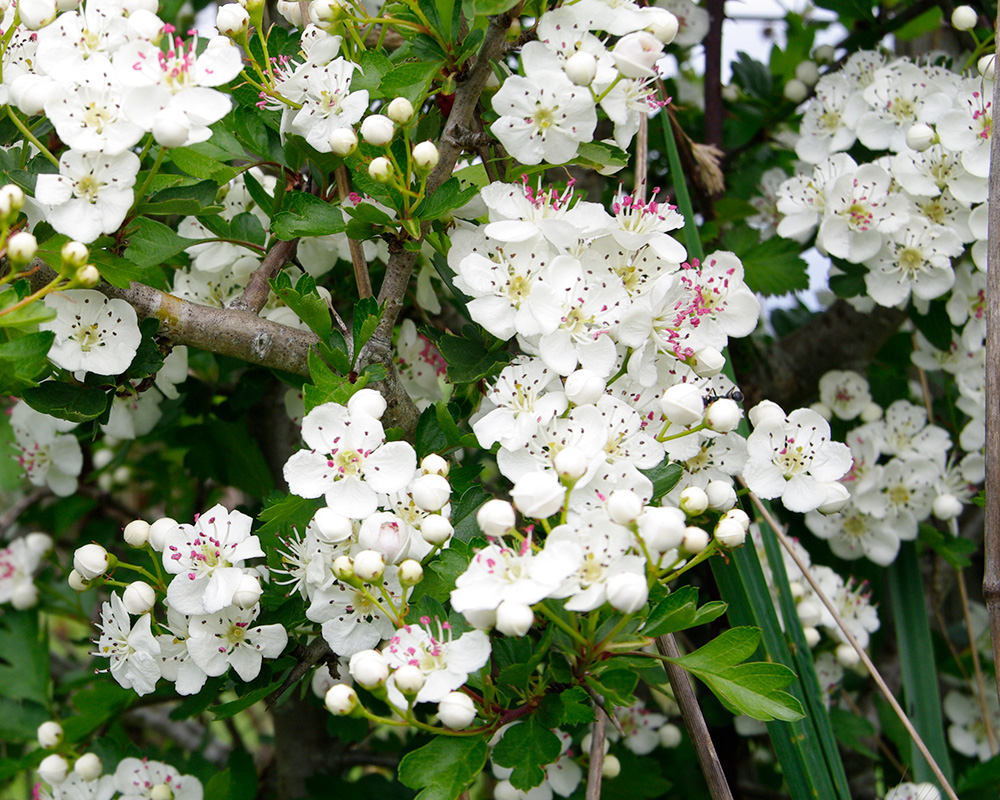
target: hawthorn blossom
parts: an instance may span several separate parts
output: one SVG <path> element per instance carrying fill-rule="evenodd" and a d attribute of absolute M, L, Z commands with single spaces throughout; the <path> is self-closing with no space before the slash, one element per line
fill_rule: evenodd
<path fill-rule="evenodd" d="M 176 768 L 161 762 L 135 758 L 125 758 L 119 763 L 114 775 L 115 788 L 122 793 L 120 800 L 158 800 L 162 797 L 168 796 L 175 800 L 202 800 L 204 793 L 202 785 L 198 779 L 188 775 L 181 775 Z"/>
<path fill-rule="evenodd" d="M 502 370 L 495 383 L 488 388 L 478 417 L 473 422 L 472 428 L 481 446 L 487 448 L 498 442 L 506 449 L 514 450 L 525 445 L 538 428 L 566 411 L 568 404 L 559 375 L 539 359 L 521 358 Z"/>
<path fill-rule="evenodd" d="M 646 755 L 652 752 L 660 743 L 657 730 L 667 723 L 667 717 L 646 708 L 644 702 L 639 700 L 633 706 L 627 707 L 615 706 L 614 714 L 621 727 L 622 732 L 620 735 L 616 726 L 611 726 L 607 732 L 608 738 L 612 741 L 617 741 L 621 736 L 624 746 L 637 755 Z"/>
<path fill-rule="evenodd" d="M 949 743 L 958 752 L 965 756 L 978 759 L 983 762 L 988 761 L 992 756 L 992 746 L 988 734 L 982 708 L 977 697 L 978 693 L 975 687 L 970 687 L 970 691 L 951 690 L 944 698 L 943 709 L 949 723 L 948 732 Z M 994 731 L 1000 729 L 1000 707 L 995 694 L 987 691 L 983 697 L 990 717 L 990 723 Z"/>
<path fill-rule="evenodd" d="M 83 456 L 80 444 L 76 437 L 68 433 L 76 427 L 76 423 L 67 422 L 36 411 L 22 401 L 15 405 L 10 418 L 15 440 L 15 458 L 32 484 L 36 486 L 48 486 L 55 495 L 62 497 L 75 493 L 83 464 Z"/>
<path fill-rule="evenodd" d="M 129 616 L 117 592 L 113 592 L 109 601 L 104 602 L 98 627 L 102 634 L 95 643 L 97 648 L 91 655 L 110 659 L 110 673 L 122 687 L 133 690 L 141 696 L 152 692 L 161 674 L 159 663 L 160 646 L 151 631 L 151 617 L 148 613 L 141 616 L 133 626 Z"/>
<path fill-rule="evenodd" d="M 800 138 L 795 148 L 798 157 L 812 164 L 817 164 L 828 158 L 831 154 L 847 150 L 855 143 L 856 135 L 851 125 L 847 124 L 847 119 L 856 116 L 864 105 L 860 94 L 856 92 L 846 78 L 839 74 L 824 75 L 815 88 L 815 94 L 807 107 L 800 125 Z"/>
<path fill-rule="evenodd" d="M 34 583 L 34 576 L 42 566 L 45 553 L 52 547 L 52 539 L 45 534 L 33 533 L 13 539 L 6 547 L 0 548 L 0 604 L 10 602 L 15 609 L 25 609 L 34 606 L 38 599 L 38 590 Z"/>
<path fill-rule="evenodd" d="M 895 560 L 900 547 L 900 539 L 889 522 L 865 513 L 853 505 L 849 506 L 837 514 L 823 515 L 813 510 L 806 515 L 805 522 L 810 531 L 818 537 L 827 540 L 833 553 L 844 560 L 854 560 L 864 557 L 881 566 L 887 566 Z"/>
<path fill-rule="evenodd" d="M 337 581 L 316 591 L 306 613 L 307 619 L 321 624 L 322 635 L 334 653 L 345 658 L 363 650 L 375 648 L 379 642 L 392 636 L 397 626 L 387 602 L 397 607 L 404 595 L 398 576 L 398 567 L 387 566 L 380 585 L 364 583 L 359 586 L 353 586 Z"/>
<path fill-rule="evenodd" d="M 992 132 L 992 114 L 993 82 L 976 78 L 966 82 L 958 96 L 955 108 L 944 111 L 937 122 L 936 130 L 945 148 L 961 153 L 962 164 L 970 174 L 982 179 L 989 178 L 990 151 Z"/>
<path fill-rule="evenodd" d="M 163 678 L 173 683 L 178 694 L 186 696 L 198 693 L 206 682 L 208 675 L 194 659 L 188 649 L 190 615 L 185 615 L 168 605 L 168 621 L 165 627 L 168 633 L 158 635 L 156 639 L 160 645 L 160 666 Z"/>
<path fill-rule="evenodd" d="M 844 371 L 834 370 L 824 374 L 820 380 L 819 385 L 820 400 L 831 409 L 838 418 L 845 420 L 856 419 L 872 400 L 867 380 L 856 372 L 848 370 Z"/>
<path fill-rule="evenodd" d="M 94 780 L 88 780 L 73 770 L 64 782 L 45 791 L 37 783 L 33 791 L 32 800 L 111 800 L 116 793 L 115 781 L 113 775 L 104 775 Z"/>
<path fill-rule="evenodd" d="M 115 376 L 126 371 L 134 358 L 141 340 L 136 310 L 124 300 L 108 298 L 99 291 L 87 289 L 74 289 L 51 293 L 45 299 L 45 304 L 56 312 L 56 317 L 40 324 L 40 329 L 54 332 L 55 338 L 49 352 L 49 359 L 57 366 L 75 373 L 91 372 L 102 375 Z"/>
<path fill-rule="evenodd" d="M 189 635 L 186 643 L 191 659 L 209 676 L 223 675 L 231 666 L 243 681 L 252 681 L 259 674 L 263 658 L 276 659 L 287 645 L 288 635 L 283 625 L 277 624 L 251 626 L 259 613 L 259 605 L 249 609 L 239 609 L 231 605 L 216 613 L 192 616 L 189 622 Z"/>
<path fill-rule="evenodd" d="M 852 174 L 843 175 L 835 180 L 826 192 L 825 216 L 820 226 L 816 242 L 832 255 L 859 263 L 875 255 L 881 247 L 884 234 L 896 231 L 906 223 L 909 217 L 906 198 L 890 192 L 891 176 L 882 168 L 873 164 L 865 164 Z"/>
<path fill-rule="evenodd" d="M 309 144 L 319 152 L 331 153 L 330 136 L 334 130 L 354 127 L 365 113 L 369 104 L 369 94 L 367 90 L 350 92 L 351 79 L 358 66 L 350 62 L 339 58 L 321 67 L 308 69 L 301 78 L 305 88 L 300 101 L 302 106 L 291 119 L 289 125 L 292 131 L 304 137 Z"/>
<path fill-rule="evenodd" d="M 948 291 L 956 278 L 951 266 L 951 259 L 960 255 L 964 249 L 958 235 L 945 229 L 933 229 L 928 222 L 913 220 L 903 228 L 891 234 L 884 240 L 881 251 L 868 262 L 869 272 L 864 276 L 868 293 L 880 306 L 889 307 L 898 305 L 909 299 L 910 295 L 923 300 L 935 299 Z"/>

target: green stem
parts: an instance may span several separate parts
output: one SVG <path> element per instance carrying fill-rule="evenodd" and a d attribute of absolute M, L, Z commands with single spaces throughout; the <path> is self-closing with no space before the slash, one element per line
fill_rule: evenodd
<path fill-rule="evenodd" d="M 7 115 L 26 139 L 36 146 L 42 154 L 45 157 L 58 168 L 60 164 L 59 160 L 52 154 L 19 118 L 10 105 L 6 106 Z"/>
<path fill-rule="evenodd" d="M 678 208 L 683 216 L 685 221 L 684 228 L 686 245 L 689 255 L 699 259 L 704 259 L 704 252 L 700 237 L 698 233 L 692 202 L 686 184 L 677 144 L 673 133 L 669 108 L 665 106 L 660 113 L 659 118 L 663 127 L 665 145 L 673 179 Z M 660 99 L 666 101 L 667 95 L 662 81 L 658 81 Z"/>
<path fill-rule="evenodd" d="M 566 633 L 573 639 L 582 645 L 588 646 L 590 643 L 581 633 L 563 620 L 555 613 L 546 608 L 544 605 L 540 605 L 536 607 L 539 613 Z"/>

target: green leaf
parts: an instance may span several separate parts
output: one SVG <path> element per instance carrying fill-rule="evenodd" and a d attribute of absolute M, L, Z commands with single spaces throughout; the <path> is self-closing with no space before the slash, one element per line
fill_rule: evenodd
<path fill-rule="evenodd" d="M 99 418 L 113 399 L 113 394 L 95 386 L 73 385 L 59 381 L 51 380 L 24 390 L 22 397 L 29 406 L 38 411 L 58 418 L 80 423 Z"/>
<path fill-rule="evenodd" d="M 761 631 L 755 627 L 745 626 L 727 629 L 712 641 L 691 653 L 677 659 L 677 663 L 688 670 L 717 671 L 737 664 L 748 658 L 756 651 L 761 639 Z"/>
<path fill-rule="evenodd" d="M 526 791 L 541 784 L 545 778 L 544 765 L 555 762 L 561 752 L 561 743 L 558 737 L 533 716 L 526 721 L 508 728 L 503 737 L 493 749 L 492 760 L 499 766 L 514 769 L 508 780 L 515 788 Z"/>
<path fill-rule="evenodd" d="M 73 697 L 73 704 L 80 713 L 62 720 L 65 741 L 70 744 L 79 741 L 105 724 L 108 720 L 118 716 L 136 697 L 135 692 L 123 688 L 113 681 L 96 680 L 91 688 L 77 692 Z"/>
<path fill-rule="evenodd" d="M 3 688 L 3 696 L 11 700 L 29 700 L 44 706 L 48 704 L 50 676 L 49 671 L 48 637 L 39 624 L 39 615 L 36 609 L 21 611 L 6 608 L 0 620 L 0 684 Z"/>
<path fill-rule="evenodd" d="M 52 718 L 51 713 L 46 706 L 30 701 L 18 701 L 5 696 L 0 696 L 0 741 L 12 743 L 17 742 L 32 742 L 36 741 L 38 726 Z"/>
<path fill-rule="evenodd" d="M 304 236 L 321 236 L 343 232 L 347 228 L 341 206 L 328 203 L 313 195 L 298 191 L 285 193 L 281 210 L 272 219 L 271 230 L 277 239 L 288 240 Z"/>
<path fill-rule="evenodd" d="M 485 766 L 488 753 L 486 739 L 479 737 L 441 737 L 436 737 L 428 744 L 405 755 L 398 766 L 399 779 L 405 786 L 418 791 L 417 800 L 455 800 L 478 776 Z"/>
<path fill-rule="evenodd" d="M 479 192 L 475 186 L 467 186 L 463 188 L 460 181 L 452 176 L 437 191 L 426 197 L 413 212 L 415 218 L 423 220 L 433 220 L 450 215 L 453 210 L 462 207 Z"/>
<path fill-rule="evenodd" d="M 13 311 L 9 311 L 0 317 L 0 327 L 10 327 L 27 328 L 49 320 L 55 318 L 55 311 L 44 304 L 43 300 L 35 300 Z M 0 292 L 0 310 L 11 308 L 30 294 L 30 288 L 25 280 L 18 280 L 14 286 L 8 286 Z"/>
<path fill-rule="evenodd" d="M 403 97 L 412 102 L 415 106 L 425 98 L 431 84 L 442 68 L 442 62 L 410 62 L 396 66 L 382 77 L 379 86 L 379 93 L 385 97 Z"/>
<path fill-rule="evenodd" d="M 51 369 L 47 356 L 55 334 L 50 331 L 41 331 L 28 334 L 17 339 L 0 343 L 0 393 L 19 396 L 23 390 L 36 385 L 38 380 L 46 376 Z"/>
<path fill-rule="evenodd" d="M 599 678 L 592 676 L 587 676 L 587 683 L 598 693 L 604 697 L 608 704 L 630 708 L 635 702 L 634 691 L 638 683 L 638 674 L 631 669 L 610 669 L 601 674 Z"/>
<path fill-rule="evenodd" d="M 800 254 L 800 246 L 797 242 L 775 236 L 763 242 L 759 242 L 757 232 L 747 227 L 736 227 L 727 232 L 723 238 L 724 246 L 733 251 L 743 263 L 746 283 L 750 289 L 768 296 L 782 295 L 789 292 L 808 288 L 808 266 Z"/>
<path fill-rule="evenodd" d="M 119 288 L 129 288 L 131 282 L 145 283 L 152 286 L 165 288 L 166 284 L 165 274 L 158 262 L 141 266 L 128 257 L 123 258 L 107 250 L 95 249 L 91 251 L 90 260 L 99 270 L 102 278 L 110 284 Z"/>
<path fill-rule="evenodd" d="M 947 352 L 951 349 L 953 337 L 952 325 L 946 309 L 946 301 L 939 299 L 930 302 L 927 315 L 918 313 L 913 305 L 910 306 L 910 318 L 916 328 L 935 348 Z"/>
<path fill-rule="evenodd" d="M 292 289 L 290 276 L 282 271 L 271 282 L 271 287 L 279 299 L 294 311 L 322 341 L 328 340 L 332 330 L 332 324 L 330 310 L 325 300 L 320 296 L 314 279 L 306 273 L 301 276 Z"/>
<path fill-rule="evenodd" d="M 698 609 L 697 604 L 698 590 L 691 586 L 685 586 L 671 593 L 652 610 L 641 632 L 643 636 L 655 637 L 701 625 L 718 618 L 726 611 L 727 604 L 720 601 L 713 601 Z"/>
<path fill-rule="evenodd" d="M 273 478 L 258 444 L 249 434 L 246 420 L 230 421 L 212 416 L 206 423 L 185 426 L 178 431 L 178 439 L 189 448 L 183 463 L 195 477 L 214 480 L 225 486 L 233 486 L 241 489 L 253 496 L 264 496 L 274 488 Z"/>
<path fill-rule="evenodd" d="M 139 217 L 130 226 L 131 231 L 125 252 L 126 258 L 141 268 L 157 266 L 169 260 L 197 242 L 181 236 L 162 223 L 145 217 Z"/>
<path fill-rule="evenodd" d="M 905 41 L 911 40 L 930 32 L 936 32 L 941 24 L 943 13 L 941 6 L 933 5 L 921 14 L 896 30 L 895 38 Z"/>
<path fill-rule="evenodd" d="M 361 377 L 353 384 L 348 377 L 335 374 L 330 369 L 323 361 L 316 349 L 311 349 L 308 356 L 308 362 L 311 383 L 303 386 L 303 396 L 306 413 L 319 405 L 329 402 L 345 404 L 355 392 L 361 389 L 367 382 L 367 378 Z"/>
<path fill-rule="evenodd" d="M 660 464 L 647 470 L 640 470 L 653 484 L 653 495 L 650 502 L 654 503 L 670 492 L 679 481 L 683 473 L 683 467 L 670 461 L 669 457 L 664 457 Z"/>
<path fill-rule="evenodd" d="M 600 171 L 605 170 L 616 171 L 628 165 L 629 157 L 625 151 L 611 144 L 604 142 L 596 141 L 592 142 L 584 142 L 579 145 L 576 156 L 572 161 L 596 168 Z"/>
<path fill-rule="evenodd" d="M 506 349 L 488 350 L 484 347 L 474 326 L 467 326 L 463 331 L 467 335 L 462 337 L 450 335 L 441 336 L 436 343 L 440 352 L 448 364 L 447 371 L 449 379 L 455 383 L 473 383 L 500 372 L 510 361 L 512 356 Z"/>
<path fill-rule="evenodd" d="M 353 75 L 351 81 L 351 91 L 367 90 L 371 94 L 376 94 L 383 75 L 393 70 L 393 65 L 383 50 L 368 50 L 361 53 L 357 61 L 359 69 Z"/>
<path fill-rule="evenodd" d="M 174 165 L 187 174 L 203 180 L 211 180 L 218 184 L 226 184 L 235 177 L 236 173 L 235 169 L 199 151 L 199 145 L 194 146 L 174 148 L 169 151 L 170 158 Z"/>
<path fill-rule="evenodd" d="M 384 312 L 384 307 L 380 307 L 374 297 L 367 297 L 355 303 L 352 321 L 353 351 L 355 359 L 376 330 Z"/>
<path fill-rule="evenodd" d="M 575 686 L 562 692 L 560 696 L 562 703 L 559 726 L 571 726 L 593 722 L 595 713 L 588 694 L 582 686 Z"/>
<path fill-rule="evenodd" d="M 250 212 L 243 212 L 238 214 L 232 219 L 230 224 L 234 237 L 240 240 L 249 242 L 264 247 L 266 240 L 266 234 L 262 224 L 256 215 Z"/>
<path fill-rule="evenodd" d="M 517 4 L 517 0 L 474 0 L 474 7 L 477 15 L 482 14 L 482 15 L 495 16 L 503 13 L 511 9 Z"/>
<path fill-rule="evenodd" d="M 974 541 L 945 533 L 926 523 L 920 523 L 919 528 L 919 540 L 924 544 L 930 547 L 951 565 L 957 569 L 963 569 L 972 565 L 971 557 L 978 551 L 978 546 Z"/>
<path fill-rule="evenodd" d="M 737 60 L 731 63 L 731 67 L 734 81 L 739 85 L 750 95 L 763 100 L 770 100 L 773 92 L 772 80 L 770 70 L 761 62 L 753 58 L 745 52 L 741 51 L 737 53 Z"/>
<path fill-rule="evenodd" d="M 170 215 L 197 215 L 208 207 L 215 206 L 219 186 L 215 181 L 202 180 L 192 184 L 169 187 L 156 192 L 138 206 L 136 213 L 140 214 L 165 216 Z"/>
<path fill-rule="evenodd" d="M 795 681 L 795 674 L 783 665 L 770 662 L 749 662 L 714 672 L 699 670 L 689 670 L 707 685 L 725 706 L 734 713 L 741 714 L 766 722 L 777 720 L 788 722 L 805 718 L 801 703 L 794 696 L 779 690 Z"/>
<path fill-rule="evenodd" d="M 879 759 L 879 754 L 864 743 L 863 739 L 873 739 L 876 735 L 875 727 L 867 720 L 853 713 L 833 706 L 829 710 L 829 716 L 836 739 L 840 744 L 855 751 L 874 761 Z"/>
<path fill-rule="evenodd" d="M 414 445 L 419 460 L 431 453 L 443 451 L 448 445 L 448 439 L 438 418 L 436 406 L 429 406 L 421 412 L 416 428 Z"/>
<path fill-rule="evenodd" d="M 293 529 L 303 531 L 319 507 L 319 501 L 312 500 L 289 494 L 268 499 L 264 509 L 260 511 L 258 518 L 263 523 L 256 533 L 261 536 L 273 534 L 287 536 Z"/>

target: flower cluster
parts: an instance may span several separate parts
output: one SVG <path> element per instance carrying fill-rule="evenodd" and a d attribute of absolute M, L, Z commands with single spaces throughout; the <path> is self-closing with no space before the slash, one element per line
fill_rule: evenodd
<path fill-rule="evenodd" d="M 33 579 L 42 567 L 44 557 L 52 548 L 53 542 L 49 535 L 37 531 L 15 539 L 0 550 L 0 604 L 9 602 L 16 609 L 25 609 L 33 607 L 38 601 L 39 591 Z"/>

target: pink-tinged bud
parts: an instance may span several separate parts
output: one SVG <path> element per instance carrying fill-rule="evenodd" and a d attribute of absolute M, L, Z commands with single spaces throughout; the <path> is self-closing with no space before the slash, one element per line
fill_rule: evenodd
<path fill-rule="evenodd" d="M 663 54 L 664 43 L 654 35 L 646 31 L 638 31 L 624 35 L 610 51 L 616 66 L 621 75 L 627 78 L 647 78 L 655 75 L 655 64 Z"/>
<path fill-rule="evenodd" d="M 454 730 L 462 730 L 471 725 L 476 716 L 476 709 L 471 697 L 461 692 L 450 692 L 438 705 L 438 717 L 445 726 Z"/>
<path fill-rule="evenodd" d="M 358 684 L 368 689 L 372 689 L 384 685 L 389 675 L 389 667 L 383 654 L 376 650 L 371 649 L 359 651 L 350 657 L 349 670 L 351 675 Z"/>
<path fill-rule="evenodd" d="M 147 613 L 153 609 L 156 599 L 155 590 L 147 583 L 143 581 L 135 581 L 126 587 L 122 596 L 122 602 L 127 612 L 132 615 L 139 616 Z"/>
<path fill-rule="evenodd" d="M 110 561 L 109 554 L 105 548 L 95 543 L 90 543 L 79 548 L 75 551 L 73 563 L 75 570 L 86 580 L 91 581 L 105 573 L 109 567 Z"/>
<path fill-rule="evenodd" d="M 358 706 L 358 697 L 356 691 L 351 687 L 344 684 L 336 684 L 327 691 L 324 699 L 324 703 L 328 711 L 336 716 L 345 716 L 353 712 Z"/>
<path fill-rule="evenodd" d="M 615 609 L 624 614 L 633 614 L 640 610 L 646 603 L 648 599 L 648 584 L 645 576 L 630 572 L 620 572 L 610 577 L 606 583 L 606 593 L 609 604 Z"/>

